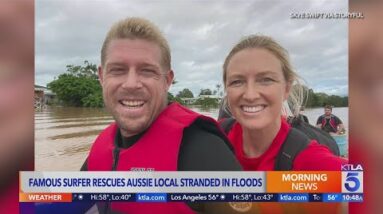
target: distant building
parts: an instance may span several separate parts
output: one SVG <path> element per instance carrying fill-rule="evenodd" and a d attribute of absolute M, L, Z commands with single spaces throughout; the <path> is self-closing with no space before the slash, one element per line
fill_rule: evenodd
<path fill-rule="evenodd" d="M 191 105 L 195 103 L 198 98 L 179 98 L 187 105 Z"/>
<path fill-rule="evenodd" d="M 35 107 L 36 108 L 42 108 L 47 104 L 51 103 L 52 101 L 56 96 L 56 94 L 54 93 L 46 87 L 37 85 L 35 85 L 34 89 Z"/>
<path fill-rule="evenodd" d="M 198 95 L 200 96 L 196 99 L 214 98 L 220 100 L 222 99 L 221 96 L 217 95 Z"/>
<path fill-rule="evenodd" d="M 221 96 L 217 95 L 199 95 L 198 97 L 192 98 L 180 98 L 181 100 L 185 102 L 186 105 L 192 105 L 199 99 L 203 100 L 204 99 L 209 98 L 213 98 L 218 100 L 218 102 L 221 102 L 222 98 Z"/>

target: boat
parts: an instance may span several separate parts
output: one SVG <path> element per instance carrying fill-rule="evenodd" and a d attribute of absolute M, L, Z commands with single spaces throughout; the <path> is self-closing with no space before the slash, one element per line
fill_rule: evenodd
<path fill-rule="evenodd" d="M 337 143 L 340 151 L 340 156 L 345 157 L 349 156 L 348 155 L 348 135 L 346 134 L 341 134 L 339 135 L 335 134 L 331 134 L 331 135 Z"/>

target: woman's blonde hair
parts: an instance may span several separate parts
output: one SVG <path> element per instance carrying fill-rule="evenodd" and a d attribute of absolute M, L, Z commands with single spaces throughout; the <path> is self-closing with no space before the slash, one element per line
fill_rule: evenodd
<path fill-rule="evenodd" d="M 296 112 L 295 109 L 301 107 L 304 99 L 304 91 L 303 86 L 301 83 L 301 79 L 294 70 L 291 64 L 288 52 L 279 44 L 275 40 L 268 36 L 258 35 L 251 35 L 244 38 L 238 43 L 236 44 L 227 56 L 223 65 L 223 81 L 225 92 L 226 90 L 227 68 L 230 61 L 235 54 L 245 49 L 257 48 L 264 49 L 270 51 L 273 55 L 277 57 L 281 63 L 283 75 L 285 80 L 291 87 L 291 88 L 288 100 L 288 107 L 291 109 L 282 109 L 283 114 L 291 114 L 287 112 Z M 224 110 L 230 113 L 230 110 L 227 102 L 227 98 L 225 95 L 223 103 Z"/>

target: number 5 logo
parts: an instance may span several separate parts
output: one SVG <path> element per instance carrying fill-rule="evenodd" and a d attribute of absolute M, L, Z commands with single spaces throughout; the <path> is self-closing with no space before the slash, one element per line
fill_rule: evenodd
<path fill-rule="evenodd" d="M 360 187 L 359 173 L 357 172 L 348 172 L 346 178 L 345 183 L 344 185 L 348 192 L 353 192 L 357 191 Z"/>

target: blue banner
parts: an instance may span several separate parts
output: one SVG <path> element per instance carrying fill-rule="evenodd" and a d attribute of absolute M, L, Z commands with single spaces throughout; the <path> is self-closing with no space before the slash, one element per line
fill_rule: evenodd
<path fill-rule="evenodd" d="M 338 193 L 333 193 L 335 194 L 323 194 L 323 202 L 342 202 L 342 194 Z"/>

